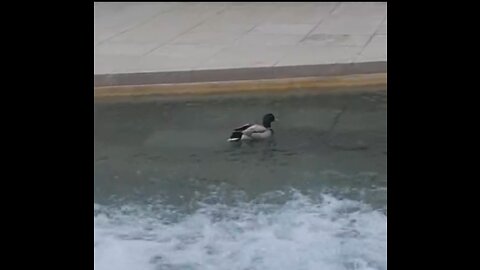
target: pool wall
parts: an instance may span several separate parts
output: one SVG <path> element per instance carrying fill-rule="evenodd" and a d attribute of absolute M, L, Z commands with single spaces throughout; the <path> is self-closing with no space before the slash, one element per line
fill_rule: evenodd
<path fill-rule="evenodd" d="M 318 65 L 287 67 L 254 68 L 234 69 L 167 72 L 94 75 L 94 97 L 97 99 L 115 97 L 121 97 L 155 95 L 192 95 L 263 91 L 274 92 L 302 89 L 313 89 L 318 90 L 347 87 L 352 88 L 358 87 L 363 88 L 373 86 L 385 89 L 387 81 L 386 76 L 386 62 L 370 62 L 366 63 Z"/>

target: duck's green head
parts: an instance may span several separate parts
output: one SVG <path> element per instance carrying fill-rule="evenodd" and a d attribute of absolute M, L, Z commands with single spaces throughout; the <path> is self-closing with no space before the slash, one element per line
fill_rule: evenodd
<path fill-rule="evenodd" d="M 263 124 L 265 127 L 269 127 L 271 126 L 271 122 L 274 122 L 275 120 L 275 116 L 271 113 L 266 114 L 263 118 Z"/>

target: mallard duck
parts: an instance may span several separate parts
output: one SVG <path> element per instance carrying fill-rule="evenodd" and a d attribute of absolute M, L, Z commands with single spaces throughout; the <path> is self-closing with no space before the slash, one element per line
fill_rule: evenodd
<path fill-rule="evenodd" d="M 240 127 L 234 129 L 228 141 L 231 142 L 245 141 L 258 140 L 263 140 L 272 137 L 273 131 L 271 127 L 271 123 L 275 121 L 274 115 L 268 112 L 263 118 L 263 125 L 255 124 L 246 124 Z"/>

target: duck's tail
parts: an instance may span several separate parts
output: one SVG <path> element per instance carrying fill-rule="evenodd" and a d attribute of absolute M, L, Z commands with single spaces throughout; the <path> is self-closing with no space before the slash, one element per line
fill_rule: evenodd
<path fill-rule="evenodd" d="M 235 142 L 240 141 L 243 134 L 243 133 L 238 131 L 234 131 L 231 135 L 229 139 L 227 140 L 230 142 Z"/>

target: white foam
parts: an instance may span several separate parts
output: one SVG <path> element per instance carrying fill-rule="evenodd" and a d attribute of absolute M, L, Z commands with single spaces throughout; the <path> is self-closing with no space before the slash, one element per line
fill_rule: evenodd
<path fill-rule="evenodd" d="M 264 269 L 287 270 L 302 269 L 386 269 L 386 216 L 364 204 L 348 200 L 339 200 L 327 195 L 322 195 L 320 200 L 314 200 L 295 191 L 285 204 L 270 204 L 257 201 L 240 203 L 235 206 L 204 204 L 192 214 L 181 214 L 174 209 L 159 205 L 141 206 L 125 206 L 118 208 L 111 208 L 95 205 L 95 269 L 99 270 L 194 269 Z"/>

